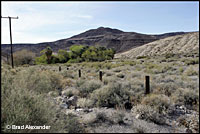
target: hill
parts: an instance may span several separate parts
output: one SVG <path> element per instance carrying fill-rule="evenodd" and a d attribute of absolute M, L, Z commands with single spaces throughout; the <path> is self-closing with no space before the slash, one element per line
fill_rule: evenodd
<path fill-rule="evenodd" d="M 199 49 L 199 32 L 192 32 L 194 33 L 190 33 L 182 35 L 178 35 L 170 37 L 155 41 L 139 47 L 135 48 L 132 49 L 126 52 L 117 54 L 116 53 L 115 58 L 120 58 L 124 57 L 131 58 L 141 56 L 161 55 L 163 54 L 172 53 L 176 54 L 183 53 L 188 53 L 196 51 L 200 50 Z"/>
<path fill-rule="evenodd" d="M 183 32 L 178 32 L 168 33 L 157 35 L 152 35 L 144 34 L 133 32 L 126 32 L 116 29 L 101 27 L 100 27 L 96 29 L 92 29 L 77 35 L 70 37 L 72 38 L 63 39 L 52 42 L 46 42 L 34 44 L 13 44 L 13 52 L 18 51 L 24 49 L 26 49 L 34 52 L 38 54 L 42 50 L 48 46 L 49 46 L 56 52 L 60 49 L 68 49 L 72 45 L 78 44 L 85 45 L 97 45 L 104 46 L 108 48 L 114 48 L 118 54 L 119 51 L 120 52 L 124 52 L 136 47 L 141 46 L 148 43 L 167 37 L 177 35 L 186 34 Z M 3 44 L 1 45 L 2 49 L 2 53 L 9 53 L 10 51 L 10 45 L 8 44 Z"/>

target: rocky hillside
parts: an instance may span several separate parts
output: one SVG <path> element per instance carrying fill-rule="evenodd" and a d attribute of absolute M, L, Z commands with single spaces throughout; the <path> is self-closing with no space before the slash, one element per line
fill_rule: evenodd
<path fill-rule="evenodd" d="M 116 29 L 107 28 L 101 27 L 98 28 L 89 30 L 78 35 L 72 36 L 71 38 L 63 39 L 52 42 L 46 42 L 35 44 L 14 44 L 13 51 L 18 51 L 23 49 L 27 49 L 36 53 L 39 54 L 39 52 L 48 46 L 50 46 L 54 51 L 58 51 L 60 49 L 68 49 L 72 45 L 78 44 L 87 45 L 97 45 L 104 46 L 109 48 L 113 48 L 118 52 L 122 52 L 127 51 L 133 48 L 144 45 L 144 44 L 152 42 L 156 40 L 171 36 L 177 35 L 184 34 L 184 32 L 178 32 L 168 33 L 157 35 L 152 35 L 142 34 L 134 32 L 124 32 L 120 30 Z M 10 45 L 8 44 L 3 44 L 1 45 L 2 49 L 1 52 L 10 52 Z"/>
<path fill-rule="evenodd" d="M 199 49 L 199 32 L 192 32 L 194 33 L 190 33 L 182 35 L 178 35 L 171 37 L 166 38 L 152 42 L 142 46 L 135 48 L 132 49 L 126 52 L 117 54 L 115 56 L 116 58 L 120 58 L 124 57 L 131 58 L 135 57 L 142 56 L 160 55 L 170 53 L 188 53 L 196 51 L 200 50 Z"/>

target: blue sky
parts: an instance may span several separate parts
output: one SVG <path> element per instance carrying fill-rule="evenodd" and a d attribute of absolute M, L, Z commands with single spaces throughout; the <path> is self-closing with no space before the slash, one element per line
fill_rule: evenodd
<path fill-rule="evenodd" d="M 93 2 L 1 2 L 1 6 L 2 16 L 17 16 L 20 18 L 17 20 L 12 20 L 13 43 L 37 43 L 42 42 L 55 41 L 61 39 L 68 38 L 72 36 L 86 31 L 90 29 L 94 29 L 102 26 L 105 27 L 115 28 L 124 31 L 131 32 L 135 32 L 147 34 L 158 34 L 170 32 L 175 32 L 182 31 L 186 32 L 193 31 L 199 31 L 199 2 L 128 2 L 101 2 L 95 1 Z M 9 36 L 9 23 L 7 19 L 1 19 L 1 43 L 10 43 Z"/>

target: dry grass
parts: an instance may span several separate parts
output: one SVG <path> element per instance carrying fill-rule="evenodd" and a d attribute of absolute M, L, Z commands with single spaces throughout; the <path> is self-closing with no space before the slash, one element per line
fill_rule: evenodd
<path fill-rule="evenodd" d="M 12 69 L 6 65 L 1 66 L 2 70 L 2 78 L 1 82 L 2 86 L 2 120 L 3 118 L 2 127 L 4 132 L 8 132 L 5 129 L 5 125 L 9 123 L 15 123 L 19 122 L 23 123 L 32 122 L 43 124 L 45 122 L 50 124 L 54 123 L 55 109 L 48 103 L 47 96 L 55 97 L 59 95 L 59 91 L 63 91 L 63 94 L 69 97 L 74 95 L 78 96 L 77 106 L 82 108 L 107 107 L 117 110 L 122 109 L 126 110 L 127 105 L 135 106 L 136 114 L 143 111 L 144 116 L 142 119 L 159 124 L 165 124 L 164 116 L 165 116 L 168 107 L 172 105 L 183 105 L 198 112 L 199 102 L 199 68 L 196 59 L 194 63 L 191 58 L 187 55 L 178 57 L 167 55 L 170 56 L 167 60 L 166 57 L 143 57 L 131 60 L 115 60 L 108 62 L 90 63 L 47 65 L 39 65 L 27 67 L 23 66 Z M 77 118 L 72 116 L 74 118 L 67 123 L 57 121 L 57 125 L 50 131 L 53 132 L 59 130 L 63 132 L 72 132 L 77 127 L 72 125 L 78 124 L 80 131 L 84 131 L 81 124 L 77 120 Z M 145 96 L 144 79 L 146 75 L 150 75 L 150 94 Z M 123 124 L 123 114 L 118 113 L 114 118 L 112 123 Z M 100 122 L 105 121 L 107 116 L 105 112 L 105 115 L 98 115 L 95 121 Z M 103 81 L 99 81 L 99 70 L 103 71 Z M 78 70 L 81 69 L 82 73 L 81 79 L 78 76 Z M 62 66 L 62 71 L 58 72 L 58 66 Z M 185 63 L 187 59 L 190 59 L 190 63 Z M 66 123 L 67 124 L 71 127 L 66 127 Z M 20 106 L 18 103 L 24 104 Z M 68 66 L 70 69 L 66 70 Z M 138 130 L 138 132 L 142 131 L 144 130 Z"/>

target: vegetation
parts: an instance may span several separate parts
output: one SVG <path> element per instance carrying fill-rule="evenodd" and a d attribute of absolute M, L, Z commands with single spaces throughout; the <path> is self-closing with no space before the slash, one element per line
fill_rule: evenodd
<path fill-rule="evenodd" d="M 164 63 L 160 62 L 166 57 L 145 57 L 128 60 L 118 60 L 89 62 L 85 61 L 80 63 L 73 64 L 69 62 L 73 56 L 83 60 L 82 56 L 90 47 L 87 48 L 83 51 L 84 46 L 80 47 L 71 47 L 70 52 L 60 50 L 57 55 L 50 55 L 53 60 L 55 56 L 55 61 L 51 61 L 51 63 L 64 60 L 61 65 L 52 64 L 48 64 L 47 56 L 43 53 L 43 58 L 38 57 L 36 61 L 43 61 L 44 65 L 36 65 L 27 67 L 23 66 L 19 66 L 14 69 L 4 63 L 1 67 L 2 69 L 2 78 L 1 82 L 2 88 L 1 92 L 2 118 L 2 132 L 89 132 L 94 132 L 98 129 L 102 133 L 104 128 L 110 126 L 114 127 L 119 126 L 127 129 L 133 124 L 140 129 L 139 132 L 151 131 L 145 126 L 150 122 L 162 127 L 166 124 L 170 127 L 168 117 L 175 120 L 170 112 L 172 113 L 177 111 L 172 107 L 185 107 L 193 112 L 199 112 L 199 83 L 197 82 L 199 78 L 199 65 L 193 62 L 186 64 L 184 63 L 192 57 L 182 56 L 178 59 L 173 56 L 170 57 L 170 63 L 167 59 Z M 53 126 L 49 131 L 45 130 L 32 131 L 20 130 L 12 131 L 5 128 L 7 124 L 11 124 L 19 125 L 23 124 L 38 125 L 48 125 Z M 61 109 L 60 106 L 62 102 L 58 103 L 51 103 L 63 96 L 67 98 L 77 97 L 76 109 Z M 145 95 L 144 76 L 150 75 L 150 94 Z M 99 81 L 99 73 L 100 69 L 103 73 L 103 80 Z M 146 124 L 140 127 L 136 124 L 141 121 Z M 81 78 L 78 77 L 78 69 L 81 69 Z M 76 115 L 70 114 L 68 112 L 75 111 Z M 59 66 L 63 69 L 59 72 Z M 180 118 L 180 124 L 184 122 Z M 98 111 L 104 111 L 103 114 Z M 184 119 L 190 119 L 188 116 Z M 193 118 L 197 120 L 198 116 Z M 137 119 L 133 118 L 134 115 Z M 130 108 L 132 112 L 129 112 Z"/>
<path fill-rule="evenodd" d="M 23 50 L 15 52 L 14 54 L 13 52 L 14 65 L 17 66 L 27 64 L 32 64 L 33 66 L 34 62 L 34 58 L 36 57 L 36 54 L 32 52 L 25 49 L 23 49 Z"/>
<path fill-rule="evenodd" d="M 58 92 L 58 88 L 62 87 L 62 76 L 48 71 L 42 71 L 31 68 L 24 70 L 11 69 L 8 65 L 2 65 L 1 96 L 1 111 L 2 109 L 1 118 L 1 126 L 2 132 L 33 133 L 45 132 L 46 133 L 55 132 L 53 133 L 60 132 L 84 132 L 83 128 L 78 121 L 74 116 L 67 115 L 67 117 L 61 113 L 59 117 L 57 117 L 57 112 L 56 107 L 47 97 L 47 93 L 53 91 Z M 24 125 L 39 126 L 51 126 L 50 129 L 7 129 L 6 126 L 9 125 L 15 125 L 20 126 Z M 76 130 L 75 128 L 76 125 Z"/>
<path fill-rule="evenodd" d="M 41 56 L 36 58 L 36 64 L 41 64 L 60 63 L 64 63 L 69 62 L 67 63 L 72 63 L 85 62 L 83 61 L 89 62 L 109 60 L 114 58 L 115 51 L 112 49 L 107 49 L 104 47 L 85 46 L 83 45 L 72 45 L 70 48 L 70 52 L 68 52 L 65 50 L 60 49 L 57 56 L 53 55 L 52 56 L 52 51 L 50 47 L 41 51 L 41 53 L 46 53 Z"/>

